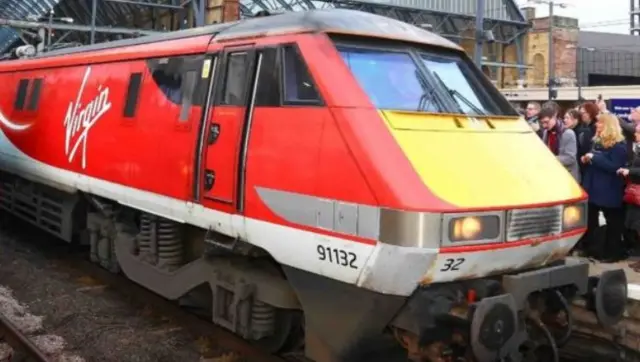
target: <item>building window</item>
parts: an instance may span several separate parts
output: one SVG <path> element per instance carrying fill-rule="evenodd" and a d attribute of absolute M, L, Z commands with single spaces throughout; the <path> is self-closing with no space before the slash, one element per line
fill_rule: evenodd
<path fill-rule="evenodd" d="M 533 70 L 534 86 L 540 86 L 544 85 L 545 81 L 545 70 L 546 66 L 545 59 L 543 55 L 538 53 L 533 58 Z"/>

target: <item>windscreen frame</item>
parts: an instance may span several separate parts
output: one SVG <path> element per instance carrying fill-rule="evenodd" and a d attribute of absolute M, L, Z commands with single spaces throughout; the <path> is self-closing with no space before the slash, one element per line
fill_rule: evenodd
<path fill-rule="evenodd" d="M 328 34 L 338 54 L 341 48 L 349 48 L 388 52 L 408 53 L 412 58 L 416 66 L 420 70 L 421 76 L 427 83 L 429 87 L 436 88 L 433 95 L 446 105 L 446 110 L 441 113 L 418 111 L 422 113 L 447 114 L 461 115 L 457 102 L 451 95 L 447 94 L 446 90 L 438 84 L 436 80 L 427 69 L 420 54 L 433 55 L 439 57 L 445 57 L 457 60 L 469 72 L 467 81 L 472 84 L 473 91 L 480 93 L 481 97 L 490 103 L 491 113 L 484 115 L 469 114 L 461 113 L 466 116 L 475 117 L 508 118 L 520 117 L 518 113 L 505 97 L 486 76 L 471 60 L 465 52 L 449 48 L 424 44 L 420 44 L 403 41 L 362 36 L 339 34 Z M 409 111 L 404 108 L 398 111 Z M 340 55 L 340 61 L 344 61 Z"/>

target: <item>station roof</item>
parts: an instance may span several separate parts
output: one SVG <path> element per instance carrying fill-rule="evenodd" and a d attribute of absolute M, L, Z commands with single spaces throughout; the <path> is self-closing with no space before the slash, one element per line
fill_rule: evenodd
<path fill-rule="evenodd" d="M 73 19 L 73 24 L 91 24 L 92 0 L 0 0 L 0 19 L 40 21 L 46 27 L 52 10 L 54 11 L 52 21 L 57 23 L 64 18 Z M 149 9 L 138 4 L 150 4 L 163 3 L 167 1 L 159 0 L 112 1 L 106 0 L 98 0 L 98 5 L 96 9 L 96 25 L 121 26 L 130 25 L 134 17 L 145 17 Z M 14 43 L 19 40 L 21 36 L 19 32 L 9 27 L 0 27 L 0 54 L 4 53 Z"/>
<path fill-rule="evenodd" d="M 476 13 L 476 0 L 287 0 L 240 0 L 241 17 L 250 17 L 262 10 L 273 11 L 300 11 L 313 9 L 336 8 L 359 10 L 389 17 L 420 26 L 427 26 L 433 31 L 454 41 L 473 39 L 474 33 L 467 30 L 475 29 Z M 152 18 L 153 9 L 176 10 L 191 7 L 196 19 L 196 25 L 204 25 L 204 12 L 206 0 L 98 0 L 95 25 L 122 28 L 128 27 L 132 33 Z M 85 25 L 83 29 L 91 23 L 92 0 L 0 0 L 0 20 L 5 19 L 19 20 L 32 19 L 41 23 L 45 29 L 49 20 L 49 14 L 54 11 L 53 22 L 57 22 L 62 18 L 73 18 L 73 24 Z M 510 43 L 517 37 L 527 31 L 528 23 L 513 0 L 485 0 L 484 30 L 493 30 L 497 43 Z M 4 53 L 21 39 L 30 34 L 8 27 L 0 27 L 0 54 Z M 88 35 L 63 36 L 68 40 L 75 40 L 84 43 L 88 42 Z M 81 26 L 75 26 L 80 31 Z"/>
<path fill-rule="evenodd" d="M 291 11 L 327 8 L 343 8 L 363 11 L 390 17 L 416 25 L 424 25 L 429 24 L 431 29 L 435 32 L 454 41 L 459 41 L 464 39 L 473 40 L 475 34 L 465 34 L 468 30 L 475 29 L 477 0 L 240 0 L 242 15 L 248 16 L 262 10 L 271 11 L 276 11 L 280 10 Z M 484 23 L 484 30 L 493 30 L 497 43 L 510 43 L 530 28 L 527 21 L 514 0 L 485 0 Z"/>
<path fill-rule="evenodd" d="M 322 9 L 313 11 L 297 12 L 291 12 L 273 16 L 206 26 L 178 31 L 167 32 L 152 36 L 96 44 L 87 46 L 64 49 L 44 53 L 39 57 L 44 58 L 52 56 L 74 54 L 91 51 L 106 50 L 119 47 L 140 45 L 163 41 L 168 41 L 207 35 L 214 36 L 219 39 L 231 39 L 257 35 L 269 31 L 274 31 L 280 34 L 288 31 L 295 32 L 328 32 L 342 34 L 367 34 L 372 36 L 406 40 L 417 43 L 423 43 L 451 49 L 461 49 L 454 43 L 428 31 L 394 19 L 373 14 L 345 9 Z"/>

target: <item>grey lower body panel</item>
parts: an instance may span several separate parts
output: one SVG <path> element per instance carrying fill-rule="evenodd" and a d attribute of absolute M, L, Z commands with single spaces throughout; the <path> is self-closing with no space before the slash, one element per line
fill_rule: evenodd
<path fill-rule="evenodd" d="M 371 353 L 371 348 L 382 347 L 385 335 L 390 337 L 389 329 L 405 331 L 416 336 L 418 344 L 424 346 L 434 343 L 450 343 L 453 336 L 461 330 L 478 361 L 492 361 L 506 357 L 516 361 L 520 360 L 518 349 L 529 337 L 524 326 L 528 321 L 529 301 L 533 296 L 562 295 L 568 299 L 581 297 L 593 300 L 594 283 L 594 278 L 589 276 L 589 266 L 587 262 L 574 259 L 568 259 L 559 264 L 539 269 L 482 279 L 438 284 L 420 287 L 409 297 L 384 295 L 292 268 L 284 267 L 287 278 L 296 291 L 305 314 L 307 341 L 307 356 L 317 361 L 345 361 L 354 362 Z M 471 290 L 476 298 L 472 301 L 466 300 Z M 614 322 L 621 316 L 615 315 L 610 321 Z"/>

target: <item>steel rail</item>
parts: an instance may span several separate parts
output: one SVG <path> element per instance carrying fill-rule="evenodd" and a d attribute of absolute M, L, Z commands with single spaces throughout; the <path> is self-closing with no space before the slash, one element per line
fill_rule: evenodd
<path fill-rule="evenodd" d="M 50 362 L 51 360 L 26 336 L 7 318 L 4 315 L 0 314 L 0 337 L 11 346 L 14 352 L 21 352 L 31 360 L 37 362 Z"/>

